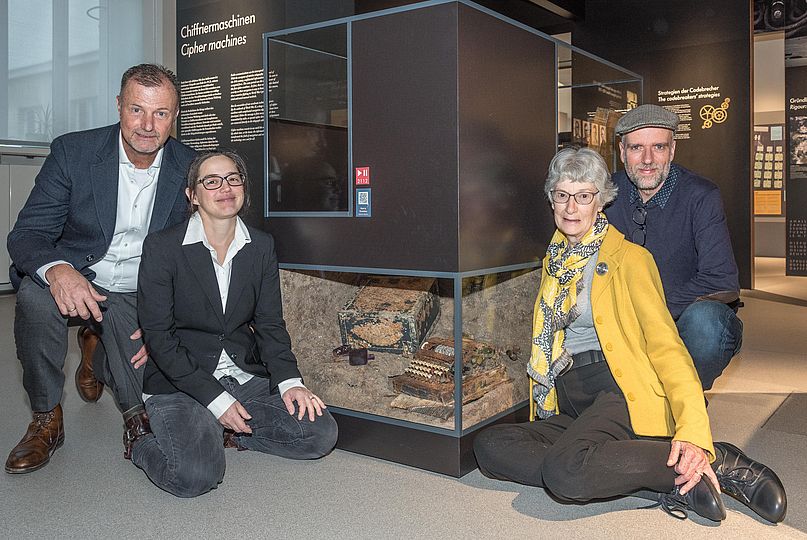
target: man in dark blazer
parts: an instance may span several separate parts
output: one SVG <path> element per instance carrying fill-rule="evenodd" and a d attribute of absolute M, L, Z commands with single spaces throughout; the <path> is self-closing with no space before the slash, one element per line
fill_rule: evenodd
<path fill-rule="evenodd" d="M 186 171 L 196 152 L 169 137 L 179 112 L 179 88 L 175 74 L 160 65 L 140 64 L 124 73 L 117 102 L 120 124 L 63 135 L 52 142 L 51 151 L 35 181 L 35 185 L 8 238 L 8 250 L 13 262 L 9 273 L 17 294 L 14 331 L 17 353 L 23 368 L 23 382 L 34 416 L 21 442 L 10 452 L 4 469 L 9 473 L 26 473 L 42 468 L 65 439 L 60 402 L 64 383 L 63 369 L 67 347 L 68 323 L 75 320 L 93 329 L 100 337 L 106 353 L 106 360 L 93 366 L 96 376 L 111 389 L 127 423 L 138 419 L 142 413 L 142 373 L 132 365 L 143 361 L 145 353 L 137 323 L 136 302 L 137 274 L 144 235 L 184 220 L 188 206 L 183 190 Z"/>

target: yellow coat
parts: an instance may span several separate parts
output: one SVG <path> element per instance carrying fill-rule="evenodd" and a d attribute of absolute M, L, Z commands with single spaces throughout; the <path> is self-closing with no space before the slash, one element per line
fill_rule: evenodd
<path fill-rule="evenodd" d="M 680 338 L 674 322 L 666 306 L 660 277 L 652 255 L 644 248 L 630 242 L 614 227 L 610 225 L 599 251 L 598 270 L 607 265 L 606 273 L 595 272 L 591 292 L 591 303 L 595 328 L 609 368 L 626 399 L 633 431 L 640 436 L 667 437 L 689 442 L 703 449 L 714 459 L 713 442 L 701 384 L 690 355 Z"/>

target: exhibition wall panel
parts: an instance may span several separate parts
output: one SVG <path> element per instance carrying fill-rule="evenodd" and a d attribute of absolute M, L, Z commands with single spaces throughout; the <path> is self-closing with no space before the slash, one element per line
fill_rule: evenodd
<path fill-rule="evenodd" d="M 668 107 L 681 117 L 681 125 L 676 135 L 676 162 L 714 181 L 721 189 L 742 287 L 750 289 L 752 268 L 751 231 L 751 140 L 752 128 L 751 75 L 751 26 L 750 3 L 733 0 L 718 0 L 707 2 L 692 0 L 673 2 L 627 0 L 619 3 L 619 9 L 614 9 L 614 3 L 601 0 L 589 0 L 586 4 L 586 20 L 577 24 L 573 32 L 574 44 L 638 73 L 644 77 L 643 103 L 652 103 Z"/>
<path fill-rule="evenodd" d="M 787 275 L 803 276 L 807 275 L 807 189 L 803 186 L 807 178 L 807 66 L 788 66 L 785 70 L 785 87 L 787 103 L 786 114 L 786 138 L 788 142 L 786 156 L 787 177 L 789 181 L 786 200 L 786 266 L 785 270 Z"/>

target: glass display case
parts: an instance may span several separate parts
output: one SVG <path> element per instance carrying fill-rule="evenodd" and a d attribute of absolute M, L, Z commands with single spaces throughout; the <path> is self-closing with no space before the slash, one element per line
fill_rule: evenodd
<path fill-rule="evenodd" d="M 641 104 L 642 80 L 639 75 L 620 67 L 596 58 L 570 46 L 559 45 L 558 72 L 559 144 L 572 144 L 592 148 L 602 155 L 612 172 L 616 171 L 619 163 L 618 141 L 615 132 L 616 121 L 627 111 Z"/>
<path fill-rule="evenodd" d="M 543 190 L 544 173 L 558 146 L 558 55 L 569 45 L 469 1 L 432 1 L 267 33 L 264 38 L 266 84 L 265 219 L 257 224 L 274 235 L 281 267 L 285 318 L 305 382 L 325 400 L 340 426 L 338 447 L 459 477 L 475 467 L 471 444 L 477 431 L 493 422 L 526 420 L 528 393 L 526 366 L 530 350 L 533 307 L 540 282 L 540 262 L 555 226 Z M 575 48 L 581 75 L 590 68 L 599 81 L 597 59 Z"/>
<path fill-rule="evenodd" d="M 266 201 L 269 215 L 303 212 L 345 213 L 348 209 L 349 181 L 348 167 L 347 76 L 346 25 L 342 24 L 295 33 L 266 41 L 267 57 L 272 59 L 267 82 L 267 103 L 268 157 L 269 179 Z"/>

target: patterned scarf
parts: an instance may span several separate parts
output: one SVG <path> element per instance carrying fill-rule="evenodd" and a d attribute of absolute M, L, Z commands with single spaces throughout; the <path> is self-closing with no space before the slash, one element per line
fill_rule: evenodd
<path fill-rule="evenodd" d="M 555 231 L 548 249 L 547 277 L 541 283 L 534 309 L 533 332 L 533 342 L 527 371 L 530 378 L 531 419 L 537 418 L 544 419 L 557 414 L 556 377 L 570 365 L 572 358 L 564 347 L 566 327 L 579 316 L 577 297 L 582 292 L 584 283 L 582 279 L 583 271 L 591 256 L 597 254 L 608 228 L 608 222 L 604 213 L 600 212 L 591 228 L 577 245 L 571 246 L 566 238 L 559 230 Z"/>

